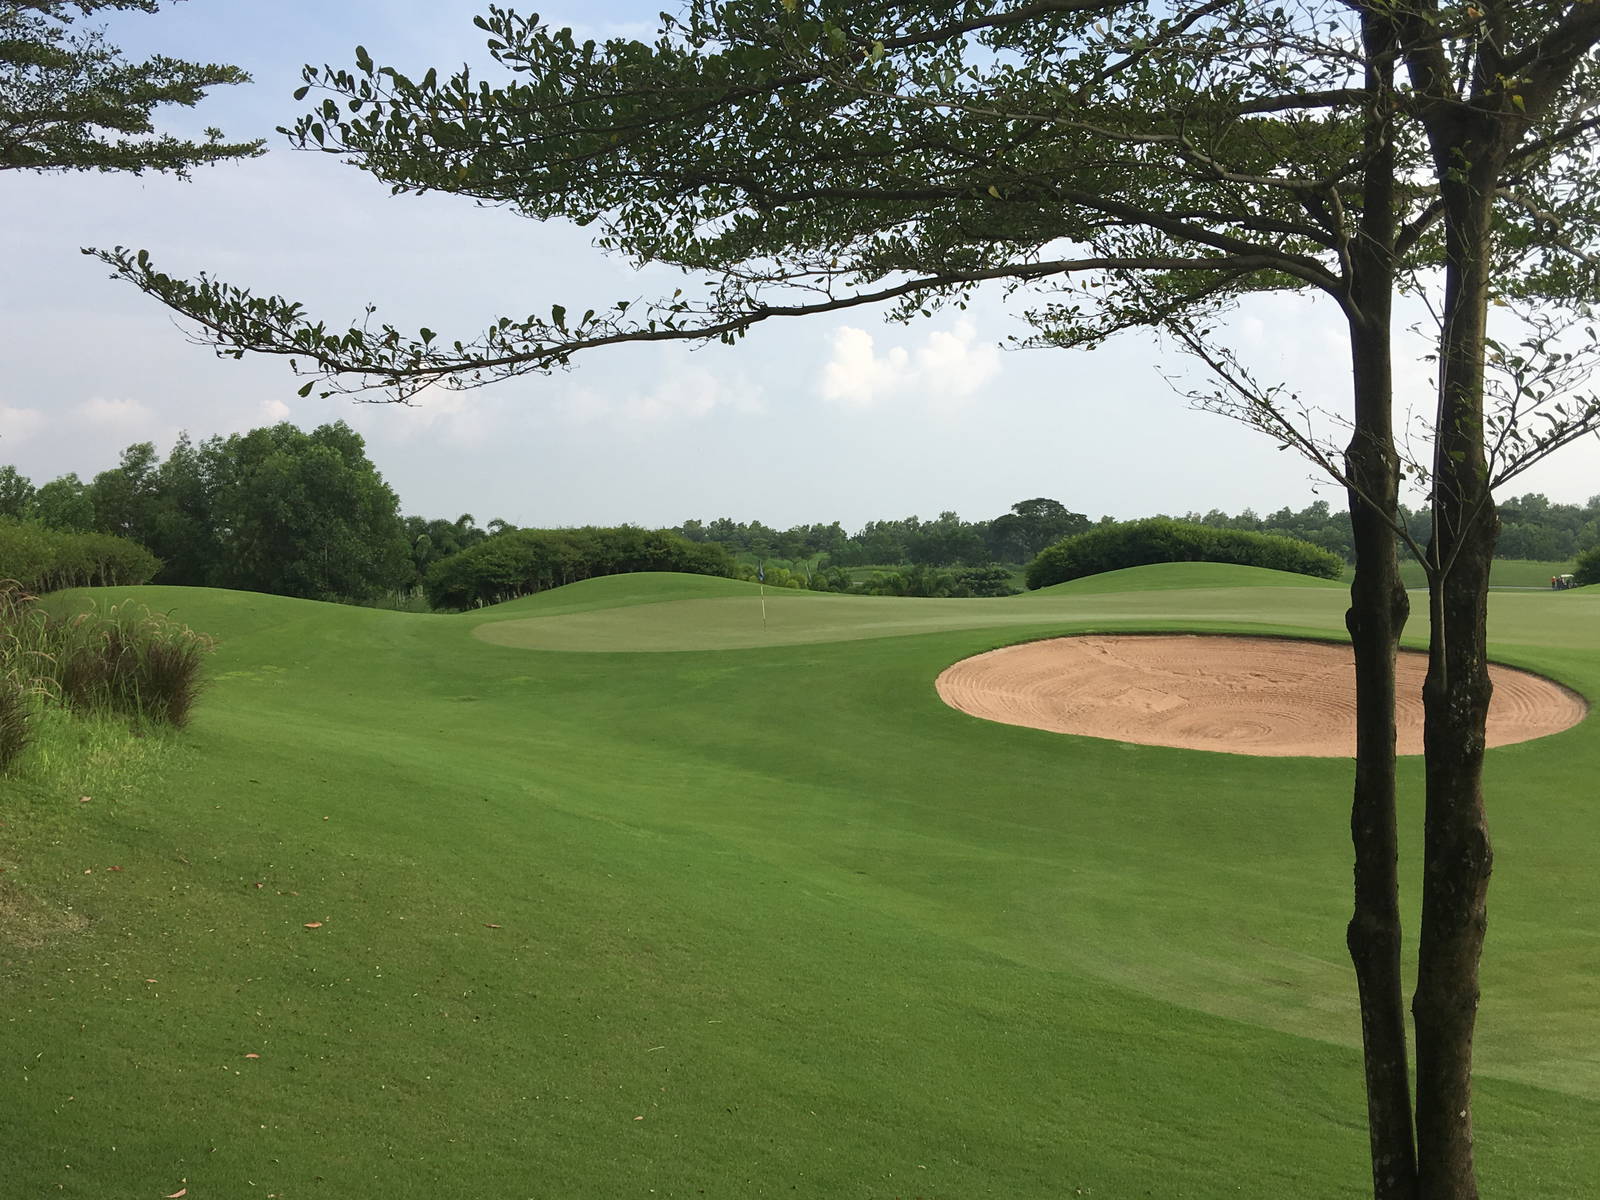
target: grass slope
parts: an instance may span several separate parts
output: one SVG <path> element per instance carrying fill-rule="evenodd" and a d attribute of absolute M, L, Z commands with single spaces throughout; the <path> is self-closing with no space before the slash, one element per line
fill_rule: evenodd
<path fill-rule="evenodd" d="M 930 681 L 950 661 L 1012 640 L 1082 628 L 1188 626 L 1334 633 L 1345 601 L 1337 588 L 1256 586 L 1199 572 L 1174 589 L 1152 568 L 1127 590 L 946 602 L 770 593 L 766 643 L 751 586 L 665 575 L 599 580 L 460 618 L 388 613 L 233 593 L 145 589 L 141 598 L 219 636 L 215 687 L 153 778 L 80 804 L 76 788 L 8 785 L 0 837 L 0 1059 L 9 1071 L 7 1195 L 227 1197 L 590 1196 L 1363 1196 L 1366 1146 L 1350 972 L 1341 946 L 1348 905 L 1347 766 L 1329 760 L 1257 760 L 1067 738 L 970 719 L 939 704 Z M 1600 819 L 1583 801 L 1600 753 L 1593 721 L 1553 738 L 1489 753 L 1497 858 L 1480 1043 L 1479 1146 L 1488 1189 L 1525 1198 L 1580 1195 L 1600 1170 L 1592 1129 L 1600 1118 L 1600 892 L 1588 856 Z M 1600 696 L 1600 594 L 1497 595 L 1491 623 L 1501 654 Z M 1404 766 L 1407 881 L 1414 880 L 1420 771 Z M 519 647 L 484 640 L 494 630 L 529 630 Z"/>
<path fill-rule="evenodd" d="M 564 588 L 493 609 L 473 628 L 476 636 L 494 644 L 528 649 L 603 652 L 680 651 L 829 643 L 967 629 L 1020 628 L 1042 637 L 1065 622 L 1103 626 L 1178 627 L 1255 619 L 1269 607 L 1293 625 L 1341 629 L 1346 595 L 1339 585 L 1287 573 L 1215 564 L 1162 564 L 1083 579 L 1020 596 L 988 599 L 896 598 L 767 589 L 764 616 L 757 585 L 718 580 L 714 589 L 685 583 L 695 577 L 666 574 L 591 581 L 581 596 L 563 596 Z"/>

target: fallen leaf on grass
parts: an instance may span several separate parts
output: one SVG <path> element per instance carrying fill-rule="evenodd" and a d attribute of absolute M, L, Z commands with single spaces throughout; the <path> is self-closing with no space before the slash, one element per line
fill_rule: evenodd
<path fill-rule="evenodd" d="M 106 868 L 107 871 L 114 872 L 121 872 L 125 870 L 121 865 L 114 865 Z"/>
<path fill-rule="evenodd" d="M 255 888 L 260 889 L 264 887 L 264 882 L 255 882 L 253 885 Z"/>
<path fill-rule="evenodd" d="M 165 1200 L 177 1200 L 187 1194 L 187 1188 L 183 1188 L 174 1193 L 168 1194 L 165 1198 Z"/>
<path fill-rule="evenodd" d="M 86 796 L 81 796 L 79 799 L 79 803 L 87 803 L 91 802 L 92 797 Z"/>
<path fill-rule="evenodd" d="M 632 1119 L 635 1121 L 642 1121 L 645 1119 L 643 1115 L 639 1115 Z"/>
<path fill-rule="evenodd" d="M 484 923 L 484 927 L 493 929 L 497 929 L 502 928 L 502 925 L 495 923 Z"/>
<path fill-rule="evenodd" d="M 152 978 L 145 979 L 145 983 L 153 984 L 159 982 L 155 979 Z"/>
<path fill-rule="evenodd" d="M 246 1053 L 243 1057 L 246 1059 L 259 1059 L 260 1055 L 256 1053 Z"/>
<path fill-rule="evenodd" d="M 304 923 L 304 927 L 308 929 L 316 929 L 322 927 L 323 923 L 319 921 Z"/>

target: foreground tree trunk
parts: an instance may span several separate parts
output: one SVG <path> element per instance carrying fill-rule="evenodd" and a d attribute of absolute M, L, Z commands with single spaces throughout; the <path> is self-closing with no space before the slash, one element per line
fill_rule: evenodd
<path fill-rule="evenodd" d="M 1492 687 L 1487 668 L 1487 582 L 1498 530 L 1484 445 L 1484 357 L 1490 282 L 1494 183 L 1505 157 L 1494 121 L 1479 121 L 1432 133 L 1446 208 L 1447 259 L 1433 491 L 1434 530 L 1428 553 L 1431 627 L 1429 668 L 1425 686 L 1426 810 L 1419 965 L 1413 1007 L 1417 1044 L 1417 1128 L 1420 1188 L 1422 1200 L 1476 1200 L 1471 1093 L 1472 1050 L 1479 995 L 1479 968 L 1486 928 L 1486 894 L 1493 862 L 1481 784 L 1486 720 Z"/>
<path fill-rule="evenodd" d="M 1354 852 L 1354 909 L 1345 937 L 1358 983 L 1375 1200 L 1415 1200 L 1417 1184 L 1401 963 L 1401 920 L 1399 908 L 1395 745 L 1396 653 L 1410 606 L 1400 577 L 1394 528 L 1373 503 L 1398 508 L 1398 469 L 1390 431 L 1387 378 L 1389 363 L 1387 341 L 1369 333 L 1355 338 L 1358 398 L 1356 429 L 1345 459 L 1353 486 L 1350 506 L 1357 564 L 1346 621 L 1355 657 L 1357 739 L 1351 829 Z"/>
<path fill-rule="evenodd" d="M 1394 198 L 1395 156 L 1391 125 L 1396 48 L 1392 25 L 1368 12 L 1363 18 L 1370 109 L 1366 123 L 1365 199 L 1360 238 L 1351 255 L 1352 292 L 1347 308 L 1354 383 L 1353 434 L 1345 455 L 1356 567 L 1346 622 L 1355 658 L 1357 736 L 1351 826 L 1354 855 L 1354 910 L 1345 935 L 1358 983 L 1374 1200 L 1416 1200 L 1417 1180 L 1401 964 L 1402 927 L 1399 908 L 1396 785 L 1395 667 L 1398 644 L 1410 607 L 1400 576 L 1395 528 L 1398 514 L 1399 464 L 1393 438 L 1391 332 L 1395 237 Z"/>

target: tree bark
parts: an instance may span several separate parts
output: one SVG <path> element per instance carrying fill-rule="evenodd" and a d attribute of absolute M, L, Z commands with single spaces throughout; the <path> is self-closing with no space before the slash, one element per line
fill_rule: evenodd
<path fill-rule="evenodd" d="M 1503 159 L 1490 121 L 1475 130 L 1465 121 L 1453 136 L 1431 129 L 1446 209 L 1446 273 L 1433 491 L 1434 530 L 1429 550 L 1431 635 L 1429 668 L 1425 686 L 1426 809 L 1419 967 L 1413 1005 L 1417 1045 L 1417 1129 L 1422 1200 L 1476 1200 L 1471 1094 L 1472 1049 L 1479 994 L 1479 966 L 1486 929 L 1486 894 L 1493 861 L 1481 786 L 1486 717 L 1492 688 L 1486 661 L 1487 584 L 1498 524 L 1491 495 L 1483 432 L 1483 368 L 1490 282 L 1493 186 Z"/>
<path fill-rule="evenodd" d="M 1399 471 L 1393 436 L 1391 334 L 1392 321 L 1395 157 L 1390 123 L 1396 50 L 1392 25 L 1369 12 L 1363 18 L 1370 109 L 1367 116 L 1364 206 L 1358 239 L 1351 251 L 1352 288 L 1348 310 L 1354 384 L 1353 433 L 1345 455 L 1356 567 L 1346 619 L 1355 659 L 1357 737 L 1351 827 L 1354 856 L 1354 908 L 1345 939 L 1358 980 L 1374 1200 L 1416 1200 L 1417 1180 L 1401 965 L 1402 928 L 1399 908 L 1395 746 L 1396 652 L 1410 606 L 1400 578 L 1396 537 Z"/>
<path fill-rule="evenodd" d="M 1406 1017 L 1401 970 L 1401 921 L 1399 909 L 1395 747 L 1396 652 L 1410 606 L 1400 579 L 1394 527 L 1372 502 L 1398 509 L 1398 471 L 1389 423 L 1387 380 L 1382 386 L 1382 413 L 1375 412 L 1378 386 L 1373 380 L 1389 368 L 1387 339 L 1368 333 L 1354 336 L 1357 396 L 1371 389 L 1367 404 L 1358 399 L 1354 434 L 1346 456 L 1352 484 L 1351 515 L 1357 564 L 1346 621 L 1355 657 L 1357 738 L 1351 829 L 1354 852 L 1354 910 L 1345 935 L 1358 983 L 1375 1200 L 1415 1200 L 1417 1175 L 1408 1068 Z"/>

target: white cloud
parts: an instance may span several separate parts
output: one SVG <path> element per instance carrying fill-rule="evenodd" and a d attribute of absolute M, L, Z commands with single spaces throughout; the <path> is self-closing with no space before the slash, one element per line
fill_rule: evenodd
<path fill-rule="evenodd" d="M 616 393 L 602 387 L 572 384 L 552 395 L 540 396 L 529 402 L 537 405 L 536 424 L 554 423 L 571 429 L 602 425 L 624 433 L 643 427 L 659 428 L 700 422 L 720 414 L 758 414 L 765 411 L 764 391 L 738 371 L 719 375 L 697 365 L 672 364 L 650 386 L 626 379 Z"/>
<path fill-rule="evenodd" d="M 40 409 L 11 407 L 0 405 L 0 439 L 15 442 L 26 441 L 46 426 L 46 416 Z"/>
<path fill-rule="evenodd" d="M 948 330 L 932 330 L 915 349 L 893 345 L 880 354 L 871 333 L 849 325 L 834 332 L 831 356 L 824 366 L 819 388 L 822 398 L 846 407 L 869 408 L 888 400 L 910 397 L 936 408 L 955 409 L 976 395 L 1001 369 L 997 347 L 979 340 L 973 323 L 963 320 Z"/>
<path fill-rule="evenodd" d="M 834 334 L 832 355 L 824 367 L 821 388 L 823 398 L 851 407 L 865 408 L 874 406 L 881 398 L 901 390 L 909 362 L 909 356 L 903 347 L 892 347 L 880 358 L 876 353 L 873 335 L 864 330 L 846 325 Z"/>
<path fill-rule="evenodd" d="M 273 424 L 289 420 L 292 415 L 292 411 L 289 405 L 279 398 L 267 398 L 262 401 L 259 407 L 260 416 L 263 421 Z"/>
<path fill-rule="evenodd" d="M 138 400 L 126 398 L 112 398 L 95 396 L 77 405 L 76 412 L 80 424 L 86 424 L 98 431 L 117 434 L 128 433 L 140 433 L 148 429 L 154 420 L 155 414 L 151 408 Z"/>
<path fill-rule="evenodd" d="M 760 390 L 749 386 L 739 377 L 720 379 L 707 370 L 697 366 L 678 368 L 661 379 L 653 389 L 624 398 L 617 411 L 625 422 L 655 424 L 708 418 L 717 409 L 745 412 L 761 411 Z"/>
<path fill-rule="evenodd" d="M 960 322 L 952 330 L 932 332 L 914 355 L 918 383 L 932 399 L 947 401 L 964 401 L 976 395 L 986 383 L 1000 371 L 999 352 L 994 345 L 979 341 L 972 323 Z"/>
<path fill-rule="evenodd" d="M 358 404 L 336 414 L 360 430 L 370 442 L 407 446 L 423 441 L 431 445 L 445 443 L 463 449 L 479 449 L 507 436 L 517 405 L 509 396 L 476 389 L 461 390 L 431 385 L 417 394 L 408 405 Z"/>

